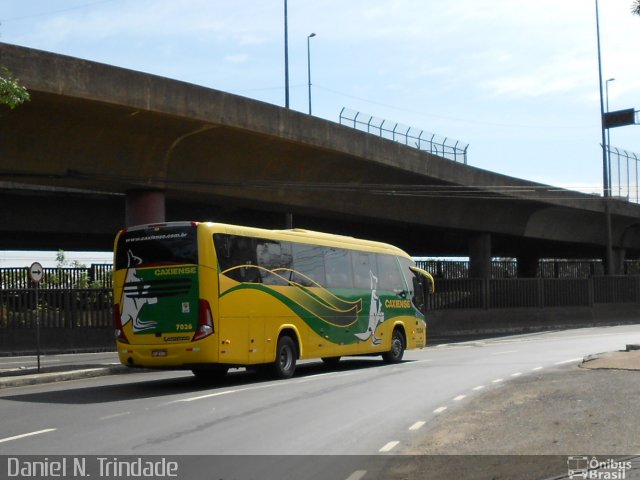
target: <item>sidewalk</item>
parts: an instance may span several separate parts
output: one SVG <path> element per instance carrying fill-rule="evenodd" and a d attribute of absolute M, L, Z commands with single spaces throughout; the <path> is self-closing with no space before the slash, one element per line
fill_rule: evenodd
<path fill-rule="evenodd" d="M 0 357 L 0 389 L 70 380 L 123 373 L 127 373 L 131 369 L 119 364 L 116 352 L 96 352 L 98 353 L 41 355 L 41 369 L 37 371 L 37 359 L 36 355 Z"/>

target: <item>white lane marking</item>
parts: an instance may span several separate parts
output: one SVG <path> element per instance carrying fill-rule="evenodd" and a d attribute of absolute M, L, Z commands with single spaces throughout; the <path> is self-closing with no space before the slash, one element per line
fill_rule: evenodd
<path fill-rule="evenodd" d="M 120 413 L 114 414 L 106 416 L 100 417 L 98 418 L 101 420 L 107 420 L 123 416 L 125 416 L 129 415 L 133 412 L 122 412 Z"/>
<path fill-rule="evenodd" d="M 579 357 L 575 358 L 563 361 L 557 362 L 553 365 L 561 365 L 578 362 L 583 360 L 583 358 L 582 357 Z"/>
<path fill-rule="evenodd" d="M 499 378 L 494 380 L 493 379 L 492 383 L 499 383 L 503 381 L 503 379 L 501 378 Z"/>
<path fill-rule="evenodd" d="M 543 370 L 544 367 L 540 366 L 533 368 L 532 371 L 538 371 Z"/>
<path fill-rule="evenodd" d="M 440 407 L 434 410 L 433 413 L 438 414 L 444 412 L 449 407 L 444 406 L 442 407 Z"/>
<path fill-rule="evenodd" d="M 382 453 L 391 451 L 394 448 L 401 442 L 398 441 L 391 441 L 384 445 L 384 446 L 378 451 Z"/>
<path fill-rule="evenodd" d="M 361 480 L 367 473 L 367 471 L 365 470 L 356 470 L 358 471 L 354 471 L 346 480 Z"/>
<path fill-rule="evenodd" d="M 507 351 L 503 351 L 491 353 L 491 355 L 501 355 L 514 353 L 518 353 L 520 351 L 516 350 L 509 350 Z"/>
<path fill-rule="evenodd" d="M 477 386 L 472 389 L 473 391 L 477 391 L 481 390 L 485 388 L 483 385 L 478 385 L 480 386 Z"/>
<path fill-rule="evenodd" d="M 46 429 L 27 433 L 10 437 L 5 437 L 7 438 L 0 439 L 0 443 L 3 443 L 20 439 L 28 437 L 46 433 L 51 432 L 56 430 L 56 428 L 49 428 L 51 429 Z"/>
<path fill-rule="evenodd" d="M 460 395 L 456 397 L 452 400 L 457 402 L 462 400 L 465 398 L 466 398 L 466 395 Z"/>
<path fill-rule="evenodd" d="M 425 421 L 417 421 L 408 429 L 411 431 L 413 431 L 418 430 L 423 427 L 426 423 Z"/>
<path fill-rule="evenodd" d="M 522 372 L 518 372 L 511 374 L 511 377 L 518 377 L 522 375 Z"/>
<path fill-rule="evenodd" d="M 209 394 L 193 397 L 183 399 L 179 399 L 168 403 L 169 404 L 194 401 L 230 394 L 239 392 L 248 389 L 237 389 L 231 390 L 221 392 L 217 392 Z"/>

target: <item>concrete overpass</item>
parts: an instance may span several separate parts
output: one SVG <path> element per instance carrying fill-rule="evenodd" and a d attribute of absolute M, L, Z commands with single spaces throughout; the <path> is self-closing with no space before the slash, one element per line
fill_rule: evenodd
<path fill-rule="evenodd" d="M 470 255 L 476 273 L 485 274 L 490 256 L 516 256 L 529 274 L 539 257 L 602 258 L 606 241 L 604 203 L 600 197 L 563 190 L 467 166 L 302 113 L 199 86 L 75 58 L 0 43 L 0 65 L 6 66 L 31 92 L 31 101 L 13 110 L 0 110 L 0 200 L 3 206 L 0 218 L 0 249 L 110 249 L 113 235 L 122 225 L 146 221 L 197 219 L 245 223 L 274 228 L 283 228 L 285 212 L 294 213 L 294 226 L 331 231 L 393 242 L 415 255 Z M 640 206 L 611 200 L 612 242 L 618 260 L 640 254 Z"/>

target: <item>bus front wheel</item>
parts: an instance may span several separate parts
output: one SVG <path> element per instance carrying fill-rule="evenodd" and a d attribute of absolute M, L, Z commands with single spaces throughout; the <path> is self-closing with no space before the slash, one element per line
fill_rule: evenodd
<path fill-rule="evenodd" d="M 275 361 L 273 365 L 273 372 L 277 378 L 284 379 L 291 378 L 294 374 L 296 366 L 296 347 L 294 341 L 290 336 L 284 335 L 278 341 Z"/>
<path fill-rule="evenodd" d="M 399 328 L 394 329 L 392 336 L 391 349 L 387 352 L 383 353 L 382 357 L 385 362 L 390 363 L 396 363 L 401 361 L 403 357 L 406 345 L 404 336 L 402 332 Z"/>

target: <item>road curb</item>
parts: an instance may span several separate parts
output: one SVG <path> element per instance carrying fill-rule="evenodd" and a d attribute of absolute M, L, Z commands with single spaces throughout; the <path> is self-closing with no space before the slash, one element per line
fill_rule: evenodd
<path fill-rule="evenodd" d="M 115 365 L 117 366 L 89 368 L 67 371 L 30 374 L 4 378 L 0 378 L 0 390 L 6 388 L 34 385 L 87 378 L 117 374 L 121 374 L 131 372 L 131 369 L 122 365 Z"/>

